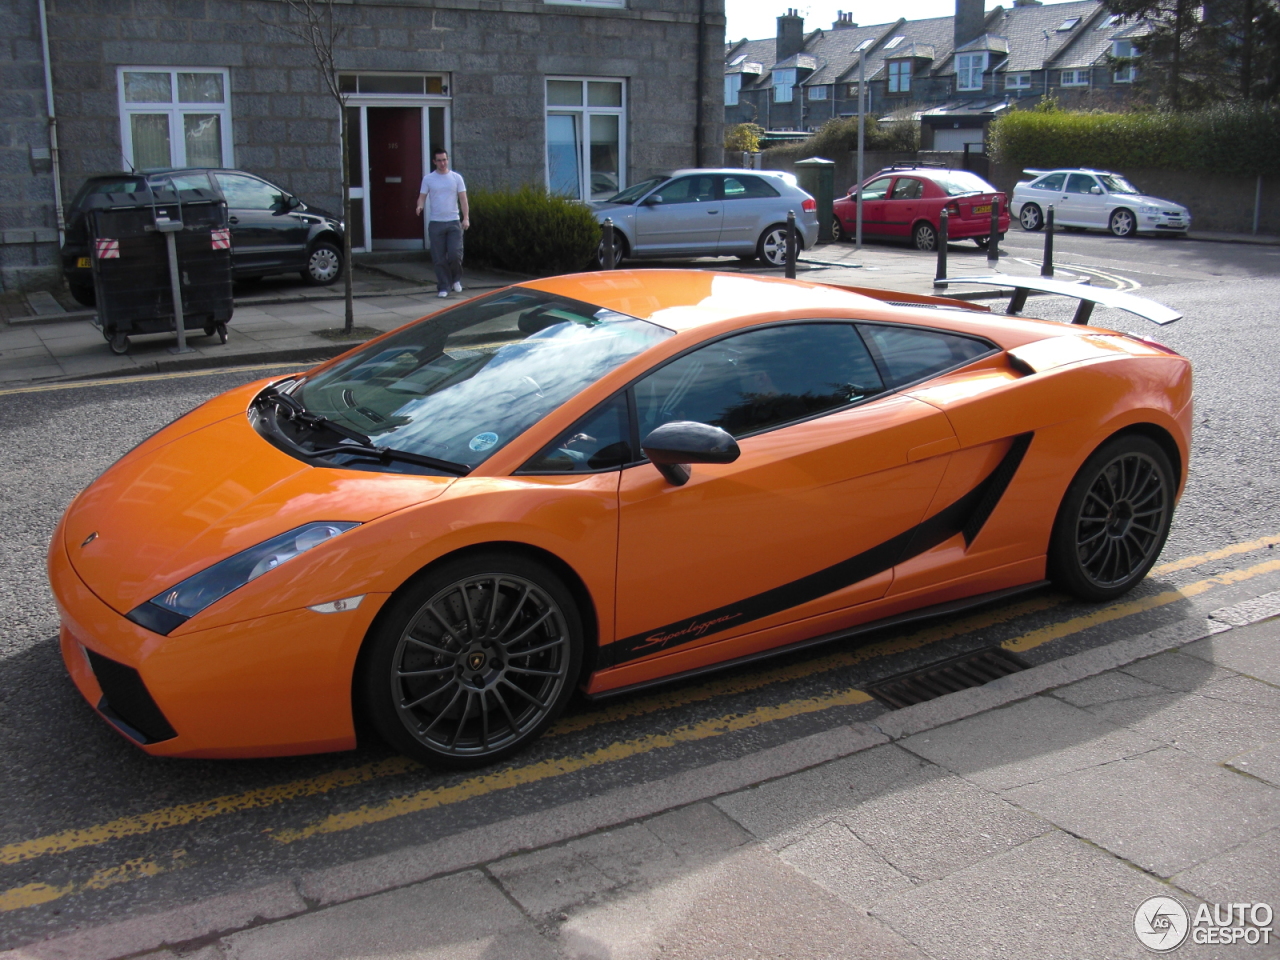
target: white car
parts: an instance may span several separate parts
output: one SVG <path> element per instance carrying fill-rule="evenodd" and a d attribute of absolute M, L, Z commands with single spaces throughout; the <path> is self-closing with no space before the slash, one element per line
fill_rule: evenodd
<path fill-rule="evenodd" d="M 1191 214 L 1183 205 L 1143 194 L 1120 174 L 1089 169 L 1027 170 L 1022 171 L 1035 179 L 1019 182 L 1014 188 L 1010 210 L 1024 230 L 1035 231 L 1043 228 L 1048 209 L 1052 204 L 1056 226 L 1108 229 L 1116 237 L 1129 237 L 1141 233 L 1173 233 L 1185 235 L 1191 226 Z"/>

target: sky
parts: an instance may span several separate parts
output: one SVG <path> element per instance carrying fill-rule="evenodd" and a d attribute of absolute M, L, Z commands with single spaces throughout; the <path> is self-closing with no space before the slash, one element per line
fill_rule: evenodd
<path fill-rule="evenodd" d="M 776 35 L 776 18 L 790 8 L 797 9 L 805 19 L 805 32 L 818 28 L 829 28 L 836 19 L 838 11 L 852 12 L 855 23 L 868 24 L 892 22 L 900 17 L 911 20 L 952 15 L 955 8 L 955 0 L 897 0 L 891 5 L 863 0 L 814 0 L 807 2 L 792 0 L 725 0 L 727 22 L 725 40 L 731 42 L 745 38 L 754 40 L 767 39 Z M 989 10 L 999 3 L 988 0 L 986 5 Z M 1012 6 L 1012 0 L 1005 0 L 1004 7 Z"/>

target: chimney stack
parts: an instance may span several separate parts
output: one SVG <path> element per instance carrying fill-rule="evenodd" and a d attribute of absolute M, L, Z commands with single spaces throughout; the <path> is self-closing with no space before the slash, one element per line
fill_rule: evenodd
<path fill-rule="evenodd" d="M 786 14 L 777 18 L 777 31 L 775 53 L 775 62 L 782 62 L 803 50 L 804 40 L 803 28 L 804 20 L 798 14 L 797 10 L 789 8 Z M 977 0 L 980 6 L 984 0 Z"/>
<path fill-rule="evenodd" d="M 833 24 L 833 29 L 848 28 L 854 28 L 859 25 L 852 21 L 852 12 L 847 13 L 843 11 L 837 11 L 837 20 Z"/>
<path fill-rule="evenodd" d="M 954 23 L 954 47 L 958 48 L 980 36 L 984 29 L 985 17 L 984 0 L 956 0 Z"/>

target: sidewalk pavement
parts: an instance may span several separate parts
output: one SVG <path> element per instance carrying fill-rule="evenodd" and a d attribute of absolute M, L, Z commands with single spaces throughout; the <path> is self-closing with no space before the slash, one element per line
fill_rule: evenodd
<path fill-rule="evenodd" d="M 1199 904 L 1263 903 L 1280 910 L 1280 618 L 1279 591 L 1058 660 L 970 689 L 738 759 L 592 797 L 417 847 L 283 880 L 272 886 L 46 941 L 0 955 L 0 960 L 100 960 L 137 955 L 152 960 L 450 960 L 567 960 L 736 960 L 838 958 L 877 960 L 1110 960 L 1151 956 L 1135 934 L 1135 913 L 1150 896 L 1173 897 L 1195 918 Z M 1195 924 L 1178 958 L 1280 957 L 1280 942 L 1249 944 L 1280 927 L 1259 909 L 1256 926 L 1227 920 Z M 1246 938 L 1223 947 L 1222 936 Z"/>
<path fill-rule="evenodd" d="M 285 286 L 271 279 L 252 286 L 239 285 L 226 345 L 197 331 L 188 331 L 189 354 L 174 355 L 175 339 L 171 333 L 133 337 L 128 354 L 112 354 L 91 310 L 63 311 L 51 295 L 39 300 L 51 313 L 11 317 L 0 329 L 0 389 L 40 381 L 121 376 L 225 366 L 307 363 L 329 358 L 377 334 L 445 308 L 462 299 L 525 279 L 515 274 L 467 268 L 464 273 L 465 293 L 440 300 L 436 295 L 433 268 L 422 254 L 393 257 L 382 255 L 358 258 L 353 280 L 355 336 L 346 339 L 335 335 L 344 322 L 345 306 L 340 288 Z M 992 288 L 934 287 L 935 257 L 903 249 L 876 247 L 857 252 L 851 244 L 831 244 L 815 247 L 799 259 L 799 279 L 962 297 L 994 297 Z M 757 262 L 742 264 L 735 258 L 705 258 L 694 261 L 627 263 L 626 268 L 647 269 L 664 266 L 694 267 L 782 277 L 782 268 L 768 268 Z M 991 274 L 985 255 L 967 246 L 951 248 L 949 276 L 955 277 Z M 999 271 L 1016 275 L 1034 275 L 1035 267 L 1010 258 L 1001 259 Z"/>

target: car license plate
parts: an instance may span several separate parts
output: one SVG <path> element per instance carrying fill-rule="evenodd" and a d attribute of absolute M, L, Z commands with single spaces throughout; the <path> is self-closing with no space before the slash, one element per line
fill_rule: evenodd
<path fill-rule="evenodd" d="M 989 214 L 992 209 L 992 204 L 985 204 L 987 205 L 976 206 L 972 208 L 972 212 L 974 215 L 983 214 Z"/>
<path fill-rule="evenodd" d="M 77 259 L 76 266 L 81 269 L 91 269 L 91 260 L 87 257 L 81 257 Z"/>

